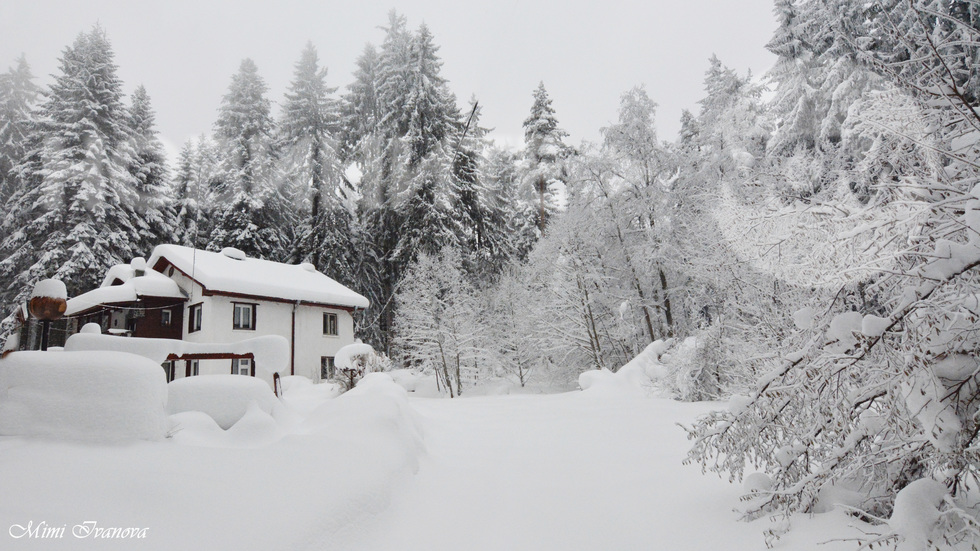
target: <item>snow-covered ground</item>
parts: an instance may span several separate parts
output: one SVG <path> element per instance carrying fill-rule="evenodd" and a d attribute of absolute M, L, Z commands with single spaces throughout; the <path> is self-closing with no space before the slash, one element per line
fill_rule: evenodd
<path fill-rule="evenodd" d="M 586 391 L 554 395 L 510 395 L 454 399 L 409 398 L 385 376 L 372 376 L 355 390 L 336 398 L 330 386 L 287 381 L 286 408 L 269 414 L 255 406 L 227 432 L 197 415 L 178 414 L 183 429 L 172 439 L 112 445 L 0 436 L 0 549 L 229 549 L 366 549 L 607 550 L 766 549 L 763 533 L 771 521 L 740 523 L 734 511 L 742 488 L 681 464 L 688 444 L 677 423 L 688 423 L 713 405 L 682 403 L 628 393 Z M 793 520 L 794 530 L 777 543 L 777 550 L 816 549 L 819 542 L 855 535 L 847 517 L 837 512 Z M 105 528 L 146 528 L 144 539 L 95 539 L 84 523 Z M 40 539 L 24 532 L 40 525 L 65 529 L 62 537 Z M 833 542 L 820 550 L 855 549 L 854 542 Z"/>
<path fill-rule="evenodd" d="M 682 403 L 663 399 L 578 392 L 556 395 L 524 395 L 411 401 L 424 420 L 428 453 L 413 484 L 354 547 L 359 549 L 442 550 L 721 550 L 733 551 L 766 549 L 763 531 L 772 525 L 768 519 L 750 523 L 740 522 L 735 512 L 742 488 L 702 473 L 698 467 L 681 465 L 689 443 L 676 423 L 686 423 L 717 405 Z M 855 543 L 816 544 L 853 534 L 844 515 L 832 513 L 793 520 L 793 530 L 776 544 L 777 550 L 854 549 Z"/>

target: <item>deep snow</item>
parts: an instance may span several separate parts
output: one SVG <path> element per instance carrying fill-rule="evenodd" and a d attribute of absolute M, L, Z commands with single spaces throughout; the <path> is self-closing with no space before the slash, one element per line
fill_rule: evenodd
<path fill-rule="evenodd" d="M 743 488 L 701 473 L 697 466 L 682 466 L 688 443 L 677 422 L 687 422 L 721 404 L 695 404 L 624 394 L 575 392 L 558 395 L 514 395 L 441 400 L 419 399 L 410 401 L 422 416 L 428 453 L 412 486 L 353 547 L 366 550 L 647 550 L 765 550 L 763 531 L 773 525 L 769 518 L 746 524 L 735 511 Z M 856 543 L 839 541 L 817 546 L 831 539 L 856 536 L 844 514 L 838 512 L 792 519 L 794 530 L 776 543 L 776 550 L 854 550 Z"/>
<path fill-rule="evenodd" d="M 724 549 L 731 551 L 766 549 L 763 533 L 772 521 L 740 522 L 735 511 L 742 488 L 702 473 L 697 466 L 681 466 L 688 444 L 677 422 L 686 423 L 719 404 L 688 404 L 630 393 L 584 391 L 557 395 L 510 395 L 453 399 L 410 398 L 385 375 L 371 374 L 352 391 L 335 398 L 338 389 L 291 377 L 286 379 L 285 407 L 272 415 L 254 406 L 229 431 L 223 431 L 204 414 L 184 413 L 171 418 L 182 425 L 173 439 L 106 446 L 14 437 L 0 437 L 0 549 L 186 549 L 233 550 L 301 549 L 648 550 Z M 55 541 L 12 537 L 10 528 L 43 521 L 58 528 L 95 520 L 102 527 L 147 527 L 146 539 L 128 541 L 79 539 L 69 534 Z M 794 518 L 794 531 L 776 543 L 779 550 L 816 549 L 818 542 L 855 535 L 843 513 L 833 512 L 811 518 Z M 820 550 L 855 549 L 854 542 L 833 542 Z"/>

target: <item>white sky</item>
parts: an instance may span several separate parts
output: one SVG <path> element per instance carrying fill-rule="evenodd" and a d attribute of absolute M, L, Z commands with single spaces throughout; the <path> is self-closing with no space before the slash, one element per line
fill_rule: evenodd
<path fill-rule="evenodd" d="M 98 21 L 107 31 L 127 94 L 140 84 L 145 85 L 157 114 L 157 127 L 171 152 L 187 139 L 211 130 L 220 102 L 243 58 L 252 57 L 270 88 L 270 99 L 278 103 L 287 88 L 300 53 L 308 39 L 318 48 L 321 63 L 329 68 L 328 84 L 343 89 L 350 83 L 353 66 L 365 43 L 381 44 L 388 11 L 394 6 L 414 29 L 423 21 L 430 27 L 444 63 L 442 71 L 463 108 L 473 94 L 483 105 L 483 125 L 494 128 L 497 140 L 518 147 L 522 145 L 522 123 L 530 109 L 533 91 L 542 80 L 551 95 L 560 125 L 570 133 L 569 144 L 600 139 L 599 129 L 616 119 L 620 95 L 634 85 L 645 84 L 649 95 L 659 104 L 658 127 L 661 139 L 674 140 L 682 108 L 696 110 L 708 59 L 713 52 L 728 66 L 761 76 L 776 60 L 764 47 L 775 27 L 771 0 L 695 0 L 691 2 L 652 0 L 605 0 L 601 2 L 526 0 L 503 0 L 475 3 L 462 0 L 360 1 L 155 0 L 147 3 L 128 0 L 0 0 L 0 69 L 6 69 L 24 51 L 40 85 L 49 83 L 63 48 Z"/>

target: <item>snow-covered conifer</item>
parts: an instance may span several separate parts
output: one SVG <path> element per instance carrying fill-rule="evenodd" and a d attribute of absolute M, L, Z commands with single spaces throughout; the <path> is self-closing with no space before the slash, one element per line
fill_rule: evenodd
<path fill-rule="evenodd" d="M 164 152 L 155 128 L 155 118 L 146 89 L 140 85 L 133 93 L 129 112 L 135 157 L 130 169 L 135 179 L 136 202 L 133 206 L 132 216 L 138 225 L 140 239 L 135 248 L 147 257 L 156 245 L 173 241 L 176 216 L 174 200 L 170 195 L 169 175 Z"/>
<path fill-rule="evenodd" d="M 283 259 L 288 251 L 289 208 L 276 174 L 271 142 L 273 129 L 270 101 L 266 97 L 267 87 L 252 59 L 245 59 L 232 79 L 228 92 L 223 99 L 215 129 L 221 156 L 221 174 L 211 197 L 215 205 L 215 219 L 209 240 L 208 248 L 236 247 L 251 256 L 270 259 Z"/>
<path fill-rule="evenodd" d="M 552 102 L 542 81 L 533 94 L 534 99 L 530 114 L 523 124 L 525 132 L 525 156 L 527 164 L 524 180 L 524 185 L 537 199 L 536 211 L 528 213 L 536 222 L 540 232 L 543 233 L 549 216 L 553 215 L 556 208 L 554 195 L 564 183 L 562 159 L 568 154 L 568 149 L 562 140 L 568 134 L 559 128 Z"/>

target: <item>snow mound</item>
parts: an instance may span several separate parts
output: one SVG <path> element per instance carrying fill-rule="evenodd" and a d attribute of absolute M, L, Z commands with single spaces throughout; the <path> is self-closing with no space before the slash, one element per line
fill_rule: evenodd
<path fill-rule="evenodd" d="M 311 413 L 301 428 L 308 432 L 353 433 L 382 436 L 405 452 L 408 461 L 415 465 L 424 448 L 422 426 L 417 413 L 408 403 L 407 392 L 386 373 L 369 373 L 362 378 L 354 388 L 338 397 L 323 404 Z"/>
<path fill-rule="evenodd" d="M 306 416 L 325 401 L 338 397 L 343 391 L 343 386 L 334 382 L 323 382 L 319 384 L 315 384 L 308 378 L 301 376 L 288 376 L 281 379 L 283 386 L 283 395 L 282 400 L 289 410 L 300 416 Z"/>
<path fill-rule="evenodd" d="M 762 492 L 769 492 L 772 488 L 773 484 L 771 479 L 767 474 L 760 472 L 748 474 L 743 481 L 743 489 L 747 494 Z"/>
<path fill-rule="evenodd" d="M 888 523 L 892 530 L 902 538 L 902 549 L 926 549 L 929 545 L 940 517 L 940 512 L 939 508 L 948 492 L 947 488 L 941 483 L 932 479 L 921 479 L 911 483 L 900 491 L 896 497 L 893 511 Z"/>
<path fill-rule="evenodd" d="M 223 429 L 229 429 L 244 417 L 253 403 L 267 414 L 271 415 L 279 402 L 267 384 L 259 379 L 237 375 L 205 375 L 178 379 L 167 385 L 169 392 L 168 413 L 173 415 L 191 411 L 203 412 L 209 416 Z"/>
<path fill-rule="evenodd" d="M 581 389 L 595 396 L 617 396 L 632 395 L 641 396 L 646 394 L 644 390 L 636 384 L 637 378 L 618 373 L 614 373 L 607 369 L 587 371 L 579 375 L 578 383 Z"/>
<path fill-rule="evenodd" d="M 67 290 L 65 285 L 62 281 L 54 279 L 46 279 L 37 282 L 32 291 L 31 298 L 43 297 L 67 300 Z"/>
<path fill-rule="evenodd" d="M 425 375 L 409 369 L 396 369 L 386 373 L 392 378 L 394 382 L 415 396 L 430 398 L 439 398 L 444 396 L 444 393 L 439 390 L 436 379 L 433 375 Z"/>
<path fill-rule="evenodd" d="M 647 394 L 653 389 L 653 382 L 661 379 L 666 376 L 665 366 L 660 362 L 660 358 L 670 347 L 671 341 L 658 340 L 651 343 L 635 357 L 624 365 L 615 373 L 605 369 L 584 372 L 579 377 L 579 386 L 583 391 L 587 390 L 594 393 L 612 393 Z"/>
<path fill-rule="evenodd" d="M 227 431 L 226 435 L 232 444 L 243 446 L 257 446 L 266 445 L 279 439 L 284 433 L 277 421 L 256 402 L 252 401 L 249 405 L 244 415 Z"/>
<path fill-rule="evenodd" d="M 83 441 L 108 442 L 138 439 L 159 440 L 165 437 L 169 425 L 166 417 L 167 385 L 161 366 L 145 358 L 131 354 L 116 352 L 45 352 L 23 351 L 12 353 L 0 362 L 0 435 L 34 436 Z"/>

